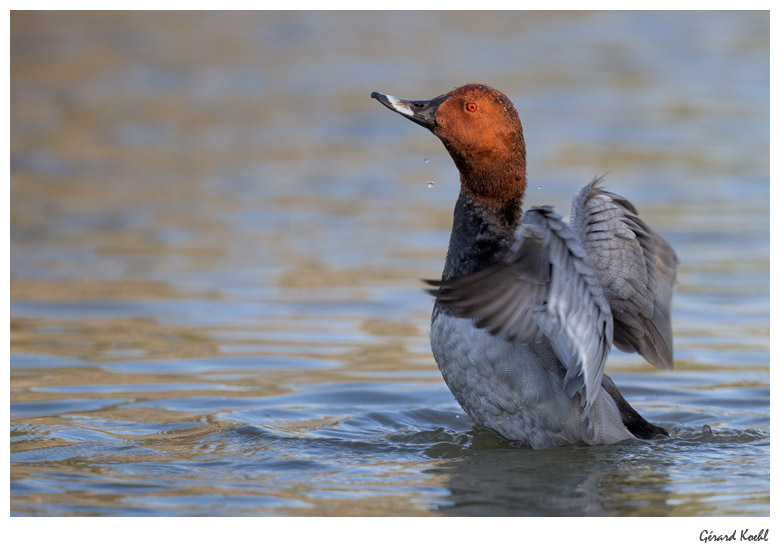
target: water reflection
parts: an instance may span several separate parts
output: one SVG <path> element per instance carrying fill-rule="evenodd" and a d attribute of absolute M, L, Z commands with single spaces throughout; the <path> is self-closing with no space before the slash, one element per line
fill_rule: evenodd
<path fill-rule="evenodd" d="M 689 430 L 671 439 L 657 439 L 647 442 L 628 442 L 612 447 L 567 447 L 560 450 L 520 451 L 508 448 L 488 450 L 466 451 L 461 459 L 445 460 L 429 471 L 447 478 L 448 496 L 439 503 L 438 510 L 455 515 L 506 516 L 549 516 L 558 515 L 581 516 L 682 516 L 723 514 L 715 498 L 725 492 L 719 488 L 709 496 L 694 497 L 680 496 L 679 491 L 693 484 L 680 484 L 681 480 L 690 483 L 707 480 L 712 468 L 704 473 L 698 468 L 700 463 L 689 459 L 685 453 L 704 438 Z M 766 439 L 765 433 L 753 432 L 723 432 L 709 436 L 707 441 L 721 444 L 742 455 L 753 450 L 743 445 Z M 753 508 L 733 508 L 731 514 L 749 514 Z M 763 444 L 762 453 L 768 449 L 768 440 Z M 755 477 L 760 476 L 760 471 L 754 469 Z"/>

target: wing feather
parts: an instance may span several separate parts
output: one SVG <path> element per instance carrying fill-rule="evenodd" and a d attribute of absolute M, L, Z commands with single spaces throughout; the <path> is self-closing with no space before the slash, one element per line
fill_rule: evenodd
<path fill-rule="evenodd" d="M 672 294 L 675 283 L 678 258 L 670 245 L 639 218 L 636 208 L 628 200 L 601 187 L 602 177 L 595 179 L 576 194 L 572 203 L 571 226 L 582 242 L 611 308 L 614 322 L 614 344 L 623 351 L 637 352 L 655 366 L 661 368 L 673 368 L 673 342 L 670 317 Z"/>

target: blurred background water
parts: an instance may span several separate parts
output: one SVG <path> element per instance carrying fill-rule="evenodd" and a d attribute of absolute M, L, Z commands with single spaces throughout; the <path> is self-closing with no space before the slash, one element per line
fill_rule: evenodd
<path fill-rule="evenodd" d="M 11 16 L 11 236 L 10 339 L 11 515 L 769 515 L 769 12 L 403 12 L 107 13 L 13 12 Z M 530 179 L 526 205 L 550 203 L 567 214 L 572 194 L 595 175 L 608 171 L 607 186 L 635 202 L 644 218 L 676 248 L 682 262 L 674 305 L 675 371 L 658 372 L 637 357 L 613 351 L 606 368 L 629 401 L 649 419 L 674 430 L 671 439 L 536 451 L 516 447 L 471 424 L 446 388 L 428 349 L 430 301 L 418 279 L 440 275 L 458 186 L 457 172 L 437 139 L 368 98 L 373 89 L 408 98 L 430 98 L 468 81 L 491 84 L 512 98 L 525 125 Z"/>

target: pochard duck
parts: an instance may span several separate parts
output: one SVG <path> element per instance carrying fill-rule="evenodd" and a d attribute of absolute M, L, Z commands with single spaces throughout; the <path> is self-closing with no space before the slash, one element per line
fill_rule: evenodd
<path fill-rule="evenodd" d="M 441 280 L 430 282 L 435 299 L 430 334 L 432 352 L 446 383 L 461 406 L 475 422 L 519 443 L 535 448 L 548 448 L 577 443 L 610 444 L 629 439 L 648 439 L 668 432 L 644 419 L 623 397 L 603 369 L 612 344 L 625 352 L 637 352 L 656 368 L 672 369 L 673 351 L 670 311 L 678 259 L 672 247 L 640 218 L 634 206 L 626 199 L 603 188 L 600 177 L 575 193 L 568 225 L 550 206 L 531 207 L 523 214 L 522 207 L 527 184 L 525 144 L 521 122 L 511 101 L 502 93 L 486 85 L 468 84 L 429 100 L 406 100 L 373 91 L 371 96 L 390 109 L 428 129 L 441 140 L 459 170 L 461 184 L 448 251 Z"/>

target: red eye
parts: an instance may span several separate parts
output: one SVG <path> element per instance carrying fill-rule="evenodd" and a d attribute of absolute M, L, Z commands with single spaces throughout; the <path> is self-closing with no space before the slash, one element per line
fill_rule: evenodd
<path fill-rule="evenodd" d="M 470 112 L 475 112 L 477 109 L 477 104 L 473 102 L 470 102 L 466 104 L 466 110 Z"/>

